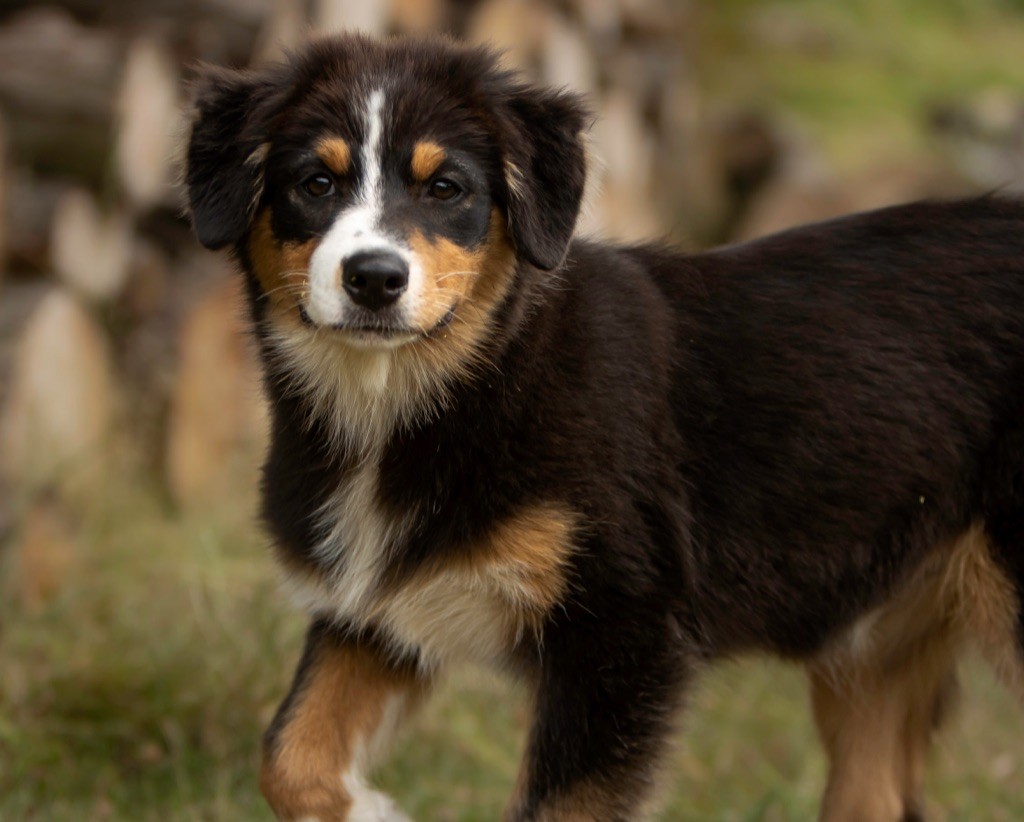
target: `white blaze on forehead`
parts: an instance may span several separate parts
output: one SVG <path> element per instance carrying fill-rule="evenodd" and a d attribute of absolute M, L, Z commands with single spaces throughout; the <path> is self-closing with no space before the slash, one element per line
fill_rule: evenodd
<path fill-rule="evenodd" d="M 330 325 L 343 323 L 352 304 L 342 288 L 340 273 L 342 262 L 357 253 L 378 250 L 396 253 L 405 259 L 410 268 L 410 282 L 403 303 L 408 316 L 414 316 L 415 306 L 411 306 L 411 296 L 418 292 L 421 270 L 407 246 L 396 238 L 388 236 L 381 226 L 384 195 L 383 165 L 384 161 L 384 119 L 386 98 L 383 89 L 376 89 L 368 96 L 364 109 L 364 140 L 360 147 L 362 174 L 353 203 L 342 210 L 311 256 L 309 272 L 309 292 L 305 308 L 314 323 Z"/>
<path fill-rule="evenodd" d="M 379 214 L 383 193 L 382 168 L 383 163 L 382 142 L 384 93 L 378 89 L 370 95 L 367 106 L 367 135 L 362 147 L 364 171 L 360 195 L 361 201 L 367 204 Z"/>

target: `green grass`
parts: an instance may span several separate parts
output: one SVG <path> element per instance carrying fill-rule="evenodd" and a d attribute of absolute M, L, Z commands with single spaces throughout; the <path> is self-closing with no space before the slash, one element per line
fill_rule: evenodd
<path fill-rule="evenodd" d="M 143 487 L 112 493 L 82 521 L 80 555 L 59 596 L 41 609 L 26 611 L 6 596 L 0 631 L 0 819 L 270 819 L 255 786 L 259 736 L 286 688 L 300 648 L 303 624 L 278 592 L 271 560 L 243 509 L 218 523 L 169 515 Z M 753 660 L 723 666 L 706 674 L 691 699 L 685 730 L 668 771 L 670 787 L 663 820 L 781 820 L 813 818 L 825 768 L 810 722 L 802 674 L 792 666 Z M 528 716 L 522 692 L 474 671 L 456 671 L 400 741 L 376 780 L 419 820 L 495 820 L 511 788 Z M 1024 724 L 1015 704 L 979 666 L 967 666 L 968 698 L 959 719 L 942 737 L 931 778 L 930 797 L 954 819 L 1024 819 Z"/>

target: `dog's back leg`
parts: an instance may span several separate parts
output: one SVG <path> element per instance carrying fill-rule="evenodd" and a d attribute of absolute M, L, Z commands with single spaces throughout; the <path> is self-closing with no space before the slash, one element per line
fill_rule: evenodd
<path fill-rule="evenodd" d="M 955 689 L 952 648 L 943 639 L 935 638 L 914 649 L 907 658 L 893 665 L 875 666 L 874 661 L 846 668 L 813 666 L 811 672 L 811 688 L 814 716 L 829 759 L 829 777 L 821 809 L 821 819 L 828 822 L 909 822 L 923 818 L 922 785 L 930 740 Z"/>
<path fill-rule="evenodd" d="M 810 665 L 813 713 L 829 759 L 829 776 L 820 815 L 825 822 L 909 822 L 923 818 L 922 786 L 931 737 L 945 715 L 956 691 L 955 657 L 963 639 L 954 612 L 956 590 L 949 587 L 948 572 L 952 548 L 946 547 L 920 568 L 883 605 L 863 617 Z"/>
<path fill-rule="evenodd" d="M 985 468 L 987 486 L 984 502 L 985 525 L 972 547 L 958 557 L 958 572 L 963 602 L 963 619 L 972 636 L 1003 682 L 1020 700 L 1024 702 L 1024 615 L 1020 606 L 1024 600 L 1024 431 L 1015 427 L 1005 434 Z"/>
<path fill-rule="evenodd" d="M 925 818 L 925 807 L 923 790 L 929 753 L 933 736 L 954 707 L 960 692 L 952 655 L 946 660 L 946 675 L 942 675 L 941 668 L 918 670 L 930 681 L 917 683 L 911 692 L 920 695 L 920 701 L 909 701 L 901 737 L 902 754 L 901 785 L 901 794 L 903 802 L 903 822 L 922 822 Z"/>
<path fill-rule="evenodd" d="M 825 821 L 888 820 L 907 822 L 923 818 L 921 791 L 930 738 L 948 709 L 955 693 L 954 665 L 958 650 L 969 642 L 977 645 L 1002 679 L 1024 701 L 1024 623 L 1020 606 L 1024 589 L 1024 495 L 1020 506 L 992 507 L 984 525 L 975 525 L 935 552 L 886 603 L 866 616 L 810 665 L 814 715 L 830 761 L 829 779 L 820 816 Z"/>

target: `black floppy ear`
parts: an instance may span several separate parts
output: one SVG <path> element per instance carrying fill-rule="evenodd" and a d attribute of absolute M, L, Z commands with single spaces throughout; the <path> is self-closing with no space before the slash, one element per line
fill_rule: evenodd
<path fill-rule="evenodd" d="M 505 138 L 504 174 L 508 193 L 508 215 L 512 238 L 520 254 L 539 269 L 548 270 L 556 269 L 564 260 L 580 209 L 586 177 L 584 132 L 589 123 L 589 115 L 581 98 L 567 93 L 548 91 L 528 87 L 517 90 L 508 101 L 509 121 L 504 124 Z"/>
<path fill-rule="evenodd" d="M 198 239 L 206 248 L 217 249 L 241 240 L 249 225 L 261 194 L 268 127 L 284 79 L 267 73 L 243 72 L 211 67 L 201 68 L 193 89 L 195 113 L 187 148 L 185 175 L 189 207 Z"/>

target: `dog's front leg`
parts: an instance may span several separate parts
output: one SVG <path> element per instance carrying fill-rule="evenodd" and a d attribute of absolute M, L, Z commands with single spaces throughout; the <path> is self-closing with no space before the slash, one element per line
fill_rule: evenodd
<path fill-rule="evenodd" d="M 642 605 L 636 612 L 603 619 L 593 614 L 575 614 L 561 627 L 545 634 L 533 723 L 515 794 L 504 818 L 506 822 L 635 822 L 651 814 L 660 761 L 682 696 L 688 666 L 672 618 L 643 613 Z"/>
<path fill-rule="evenodd" d="M 344 635 L 324 620 L 312 624 L 293 685 L 264 737 L 260 788 L 277 816 L 282 820 L 372 822 L 407 820 L 389 798 L 368 788 L 364 780 L 366 772 L 405 714 L 421 699 L 427 685 L 413 663 L 395 663 L 371 637 Z"/>

